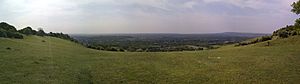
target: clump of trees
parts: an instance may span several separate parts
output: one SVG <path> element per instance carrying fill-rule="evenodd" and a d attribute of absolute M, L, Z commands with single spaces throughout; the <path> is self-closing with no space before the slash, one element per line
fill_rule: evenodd
<path fill-rule="evenodd" d="M 267 41 L 272 40 L 273 37 L 271 36 L 265 36 L 257 38 L 256 38 L 252 40 L 246 41 L 241 42 L 234 46 L 243 46 L 257 43 L 262 42 L 263 42 Z"/>
<path fill-rule="evenodd" d="M 45 33 L 45 32 L 42 28 L 38 28 L 38 31 L 34 30 L 30 27 L 25 27 L 27 28 L 24 28 L 18 31 L 20 33 L 27 35 L 31 35 L 44 36 L 50 36 L 50 32 L 49 34 Z"/>
<path fill-rule="evenodd" d="M 286 38 L 290 36 L 300 35 L 300 18 L 295 20 L 295 24 L 293 25 L 288 25 L 285 27 L 278 30 L 273 33 L 273 36 L 277 36 L 282 38 Z M 293 9 L 290 11 L 298 15 L 300 14 L 300 0 L 296 2 L 295 2 L 291 5 Z"/>
<path fill-rule="evenodd" d="M 273 36 L 277 36 L 282 38 L 286 38 L 290 36 L 300 35 L 300 26 L 297 26 L 289 25 L 285 27 L 273 32 Z"/>
<path fill-rule="evenodd" d="M 36 34 L 36 35 L 41 36 L 47 36 L 48 34 L 44 32 L 45 31 L 41 28 L 38 28 L 38 30 Z"/>
<path fill-rule="evenodd" d="M 15 27 L 11 25 L 7 24 L 9 23 L 1 22 L 0 25 L 0 29 L 1 29 L 11 32 L 16 32 L 17 31 Z"/>
<path fill-rule="evenodd" d="M 67 34 L 59 33 L 55 33 L 51 32 L 45 35 L 53 37 L 55 37 L 67 40 L 72 41 L 78 43 L 78 41 L 71 37 Z"/>
<path fill-rule="evenodd" d="M 30 27 L 26 27 L 20 30 L 18 30 L 13 26 L 7 23 L 3 22 L 1 22 L 0 25 L 0 37 L 8 38 L 12 38 L 23 39 L 23 35 L 31 35 L 44 36 L 48 36 L 55 37 L 71 41 L 75 42 L 79 42 L 78 41 L 74 39 L 67 34 L 59 33 L 52 33 L 54 32 L 46 33 L 42 28 L 38 28 L 38 31 L 35 30 Z"/>
<path fill-rule="evenodd" d="M 17 32 L 17 29 L 15 27 L 4 22 L 1 22 L 0 25 L 0 37 L 9 38 L 13 38 L 22 39 L 23 37 L 23 35 Z"/>
<path fill-rule="evenodd" d="M 26 35 L 36 35 L 37 33 L 38 32 L 34 30 L 30 27 L 25 27 L 27 28 L 24 28 L 18 31 L 19 32 Z"/>
<path fill-rule="evenodd" d="M 272 36 L 267 36 L 259 38 L 255 39 L 257 40 L 247 41 L 241 42 L 235 46 L 241 46 L 245 45 L 254 44 L 260 42 L 262 42 L 270 40 L 275 37 L 283 38 L 287 38 L 291 36 L 300 35 L 300 18 L 295 20 L 295 24 L 293 25 L 288 25 L 285 27 L 279 29 L 273 32 Z M 291 5 L 293 9 L 290 11 L 298 15 L 300 14 L 300 0 L 296 2 L 295 2 Z"/>

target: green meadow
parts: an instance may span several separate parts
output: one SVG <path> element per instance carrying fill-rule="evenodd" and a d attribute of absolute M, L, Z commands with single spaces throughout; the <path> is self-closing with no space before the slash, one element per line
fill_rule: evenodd
<path fill-rule="evenodd" d="M 295 36 L 283 39 L 270 40 L 270 46 L 266 46 L 267 42 L 263 42 L 246 46 L 236 47 L 232 45 L 223 46 L 218 49 L 212 50 L 181 52 L 117 52 L 99 51 L 86 48 L 79 44 L 53 37 L 25 36 L 24 39 L 16 39 L 0 38 L 0 84 L 117 84 L 121 83 L 130 84 L 142 84 L 146 83 L 163 84 L 187 84 L 191 83 L 196 84 L 209 83 L 207 84 L 222 83 L 235 83 L 239 84 L 243 83 L 255 84 L 259 83 L 268 84 L 280 84 L 284 83 L 291 84 L 296 84 L 300 82 L 300 36 Z"/>

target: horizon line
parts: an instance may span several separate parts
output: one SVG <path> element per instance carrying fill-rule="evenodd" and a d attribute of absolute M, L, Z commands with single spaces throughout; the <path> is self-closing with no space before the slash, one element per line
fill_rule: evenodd
<path fill-rule="evenodd" d="M 144 32 L 139 32 L 137 33 L 97 33 L 99 34 L 93 33 L 84 33 L 86 34 L 82 33 L 69 33 L 69 35 L 112 35 L 117 34 L 121 35 L 128 34 L 215 34 L 230 33 L 234 33 L 249 34 L 273 34 L 271 33 L 266 33 L 252 32 L 217 32 L 203 33 L 175 33 L 161 32 L 147 33 L 149 32 L 142 33 Z"/>

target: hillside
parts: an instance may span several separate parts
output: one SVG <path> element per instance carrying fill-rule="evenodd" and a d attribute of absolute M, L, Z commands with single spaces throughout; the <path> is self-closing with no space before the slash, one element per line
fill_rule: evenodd
<path fill-rule="evenodd" d="M 256 44 L 238 47 L 233 47 L 233 45 L 225 46 L 219 49 L 213 50 L 194 52 L 139 52 L 116 52 L 98 51 L 86 48 L 78 44 L 69 41 L 47 36 L 43 37 L 35 36 L 25 36 L 24 39 L 18 39 L 0 38 L 0 84 L 7 84 L 21 83 L 26 84 L 74 84 L 78 83 L 82 84 L 117 83 L 190 83 L 257 83 L 267 83 L 271 84 L 278 83 L 300 83 L 300 36 L 294 36 L 284 39 L 270 40 L 271 46 L 266 46 L 264 42 Z"/>

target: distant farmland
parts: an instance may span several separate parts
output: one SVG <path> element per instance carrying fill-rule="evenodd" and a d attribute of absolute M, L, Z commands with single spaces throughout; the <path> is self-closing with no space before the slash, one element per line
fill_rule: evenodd
<path fill-rule="evenodd" d="M 116 34 L 94 35 L 71 35 L 80 42 L 88 46 L 88 47 L 100 50 L 114 51 L 118 51 L 125 52 L 123 51 L 136 52 L 158 52 L 179 51 L 194 51 L 217 48 L 216 45 L 222 45 L 231 44 L 243 41 L 252 38 L 269 35 L 270 34 L 242 33 L 229 32 L 225 33 L 205 34 Z"/>

